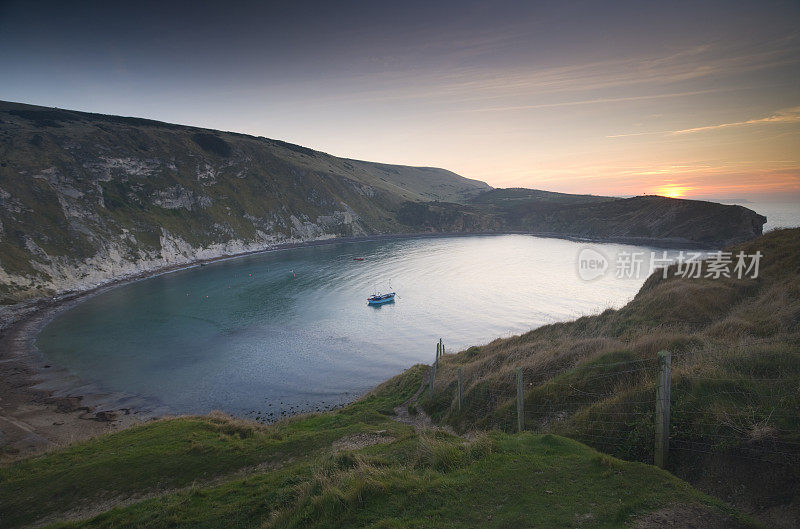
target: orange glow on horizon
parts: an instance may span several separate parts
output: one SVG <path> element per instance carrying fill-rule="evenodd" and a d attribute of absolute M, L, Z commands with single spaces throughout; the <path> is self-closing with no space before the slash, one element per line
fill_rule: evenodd
<path fill-rule="evenodd" d="M 654 194 L 671 198 L 682 198 L 686 196 L 687 192 L 694 190 L 696 188 L 690 187 L 671 185 L 665 185 L 657 188 L 654 192 Z"/>

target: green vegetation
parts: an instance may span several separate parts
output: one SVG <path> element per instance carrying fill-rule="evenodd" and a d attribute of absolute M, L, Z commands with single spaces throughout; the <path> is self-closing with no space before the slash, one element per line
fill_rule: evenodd
<path fill-rule="evenodd" d="M 470 199 L 470 203 L 475 204 L 492 204 L 497 205 L 513 203 L 523 203 L 533 201 L 566 205 L 605 201 L 617 200 L 617 198 L 604 196 L 571 194 L 545 191 L 533 189 L 521 188 L 507 188 L 503 189 L 493 189 L 482 193 Z"/>
<path fill-rule="evenodd" d="M 714 516 L 748 528 L 753 523 L 671 475 L 647 465 L 624 462 L 599 453 L 575 441 L 555 436 L 481 434 L 467 440 L 443 431 L 415 432 L 411 427 L 392 420 L 393 409 L 410 398 L 421 384 L 426 367 L 416 366 L 355 403 L 334 412 L 297 417 L 268 427 L 217 415 L 159 420 L 87 441 L 0 469 L 0 524 L 5 528 L 47 520 L 55 527 L 424 527 L 499 527 L 522 526 L 561 527 L 579 523 L 581 527 L 618 527 L 638 516 L 671 505 L 702 505 Z M 56 522 L 65 513 L 80 522 Z"/>
<path fill-rule="evenodd" d="M 192 140 L 200 146 L 204 150 L 215 154 L 221 157 L 226 158 L 230 156 L 232 152 L 231 146 L 223 139 L 213 134 L 196 133 L 192 136 Z"/>
<path fill-rule="evenodd" d="M 652 275 L 632 302 L 621 309 L 544 327 L 440 359 L 434 396 L 424 393 L 418 405 L 436 420 L 460 431 L 495 428 L 512 432 L 516 427 L 515 367 L 522 367 L 525 383 L 525 427 L 533 432 L 554 433 L 578 439 L 600 450 L 625 459 L 652 462 L 654 445 L 654 411 L 657 350 L 673 352 L 670 469 L 691 482 L 702 483 L 704 490 L 729 497 L 729 483 L 735 480 L 758 511 L 789 503 L 800 494 L 800 298 L 800 229 L 775 231 L 729 250 L 763 254 L 758 279 L 689 279 Z M 461 367 L 464 381 L 464 404 L 460 412 L 457 405 L 457 369 Z"/>
<path fill-rule="evenodd" d="M 0 234 L 0 277 L 11 276 L 0 284 L 0 301 L 8 303 L 61 290 L 78 290 L 88 287 L 75 278 L 97 275 L 95 260 L 116 261 L 121 269 L 134 262 L 151 271 L 169 265 L 194 260 L 197 253 L 216 244 L 218 256 L 233 242 L 230 252 L 266 247 L 271 244 L 325 237 L 414 231 L 396 220 L 396 211 L 407 201 L 442 200 L 460 201 L 489 187 L 441 169 L 404 167 L 345 160 L 280 141 L 132 118 L 84 113 L 0 102 Z"/>
<path fill-rule="evenodd" d="M 679 200 L 656 196 L 643 196 L 624 199 L 590 195 L 575 195 L 528 189 L 512 189 L 489 190 L 472 198 L 468 203 L 477 215 L 491 215 L 501 230 L 530 232 L 564 236 L 594 238 L 613 238 L 617 240 L 666 239 L 686 245 L 692 243 L 710 246 L 723 246 L 751 239 L 760 234 L 765 218 L 744 207 L 691 200 Z"/>
<path fill-rule="evenodd" d="M 31 522 L 50 513 L 68 511 L 83 502 L 96 502 L 148 492 L 189 486 L 197 480 L 208 480 L 247 469 L 278 467 L 294 461 L 309 465 L 336 440 L 359 433 L 368 433 L 380 430 L 387 438 L 401 439 L 410 436 L 409 428 L 389 419 L 394 407 L 410 397 L 418 387 L 422 377 L 423 366 L 418 366 L 389 381 L 356 403 L 334 413 L 296 417 L 271 426 L 265 426 L 216 414 L 206 417 L 188 417 L 155 421 L 80 443 L 0 469 L 0 523 L 8 527 Z"/>
<path fill-rule="evenodd" d="M 757 501 L 792 502 L 797 467 L 782 460 L 750 466 L 739 455 L 785 457 L 797 444 L 800 367 L 798 349 L 800 230 L 781 230 L 735 249 L 763 254 L 759 279 L 690 280 L 652 276 L 627 307 L 537 330 L 440 358 L 435 395 L 426 392 L 408 406 L 409 417 L 425 411 L 435 419 L 469 434 L 466 439 L 444 430 L 416 430 L 393 419 L 394 409 L 411 398 L 427 378 L 427 367 L 417 366 L 387 382 L 357 402 L 330 413 L 300 416 L 267 427 L 218 415 L 158 420 L 11 464 L 0 470 L 0 524 L 8 528 L 41 521 L 59 527 L 364 527 L 570 526 L 617 527 L 670 506 L 696 515 L 698 506 L 729 528 L 752 523 L 672 475 L 647 465 L 603 455 L 579 441 L 628 459 L 650 461 L 653 442 L 652 411 L 656 351 L 667 348 L 674 353 L 672 425 L 672 442 L 704 442 L 704 452 L 671 452 L 671 469 L 715 493 L 713 483 L 740 483 L 730 476 L 745 476 Z M 514 367 L 524 367 L 528 433 L 514 434 Z M 461 366 L 466 384 L 464 408 L 459 413 L 454 405 L 456 368 Z"/>

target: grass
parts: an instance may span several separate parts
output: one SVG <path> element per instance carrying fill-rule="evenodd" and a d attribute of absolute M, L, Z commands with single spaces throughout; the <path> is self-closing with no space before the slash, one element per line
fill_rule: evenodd
<path fill-rule="evenodd" d="M 391 419 L 393 409 L 416 392 L 426 369 L 418 365 L 353 404 L 333 412 L 296 417 L 268 427 L 219 415 L 159 420 L 77 444 L 0 468 L 0 527 L 16 527 L 42 520 L 51 527 L 130 528 L 190 527 L 197 528 L 236 527 L 286 528 L 299 527 L 512 527 L 521 526 L 562 527 L 619 527 L 640 515 L 671 505 L 704 505 L 719 517 L 733 516 L 749 527 L 752 522 L 673 476 L 651 466 L 618 460 L 571 440 L 552 435 L 509 435 L 498 432 L 474 435 L 469 440 L 441 431 L 418 432 Z M 335 449 L 333 441 L 360 433 L 383 435 L 387 442 L 368 445 L 354 451 Z M 68 514 L 73 521 L 57 521 Z"/>
<path fill-rule="evenodd" d="M 417 366 L 388 381 L 357 402 L 330 413 L 298 416 L 267 427 L 217 414 L 159 420 L 83 442 L 0 468 L 0 527 L 15 527 L 38 522 L 58 527 L 487 527 L 545 526 L 618 527 L 666 506 L 703 505 L 718 517 L 732 516 L 748 527 L 751 522 L 672 475 L 636 461 L 651 461 L 653 440 L 652 416 L 656 351 L 666 348 L 674 352 L 672 442 L 704 442 L 712 456 L 743 447 L 764 453 L 797 441 L 800 358 L 797 351 L 799 230 L 772 233 L 743 249 L 765 253 L 762 275 L 757 282 L 649 280 L 631 303 L 620 310 L 554 325 L 441 358 L 433 397 L 425 391 L 409 413 L 429 412 L 435 420 L 472 433 L 468 440 L 441 430 L 420 433 L 392 419 L 394 408 L 409 399 L 427 378 L 426 366 Z M 745 478 L 774 497 L 791 500 L 796 468 L 785 464 L 749 467 Z M 526 427 L 538 433 L 510 434 L 516 422 L 514 368 L 520 364 L 525 372 Z M 709 469 L 707 456 L 672 451 L 671 462 L 677 474 L 688 468 Z M 336 448 L 336 441 L 366 436 L 386 441 L 351 451 Z M 739 459 L 727 459 L 723 476 L 686 476 L 702 482 L 727 480 L 742 469 Z M 464 408 L 456 411 L 455 372 L 461 366 L 466 384 Z M 632 461 L 626 461 L 597 452 L 596 448 Z"/>
<path fill-rule="evenodd" d="M 538 411 L 553 407 L 563 417 L 559 422 L 571 422 L 575 429 L 593 413 L 628 402 L 642 403 L 641 413 L 653 410 L 657 350 L 670 350 L 673 354 L 673 410 L 704 408 L 697 420 L 709 420 L 723 409 L 731 412 L 749 406 L 758 417 L 772 415 L 768 422 L 779 431 L 790 432 L 784 440 L 793 442 L 800 427 L 800 414 L 795 413 L 800 403 L 796 389 L 800 379 L 800 279 L 796 263 L 800 261 L 800 229 L 776 231 L 733 250 L 764 253 L 760 277 L 755 280 L 697 280 L 651 277 L 634 300 L 623 308 L 569 322 L 552 325 L 442 358 L 437 371 L 437 393 L 423 397 L 420 405 L 435 418 L 462 431 L 515 424 L 515 367 L 521 367 L 524 372 L 526 409 Z M 462 368 L 465 388 L 464 406 L 460 412 L 456 403 L 457 369 Z"/>
<path fill-rule="evenodd" d="M 444 436 L 440 439 L 418 438 L 418 450 L 421 454 L 414 464 L 400 466 L 371 463 L 366 459 L 322 475 L 306 486 L 295 503 L 264 527 L 568 527 L 581 519 L 585 527 L 619 527 L 635 514 L 652 510 L 671 502 L 709 502 L 686 484 L 651 467 L 624 462 L 604 456 L 576 442 L 554 436 L 494 434 L 468 445 Z"/>
<path fill-rule="evenodd" d="M 524 378 L 525 427 L 533 432 L 561 434 L 584 442 L 597 449 L 628 460 L 652 462 L 654 446 L 654 407 L 657 369 L 656 353 L 661 350 L 672 351 L 671 440 L 670 469 L 687 479 L 703 481 L 706 491 L 716 492 L 714 481 L 723 482 L 747 468 L 746 488 L 768 509 L 800 493 L 800 276 L 800 229 L 778 230 L 729 250 L 764 254 L 758 279 L 690 279 L 651 276 L 634 299 L 621 309 L 540 328 L 522 335 L 496 341 L 440 359 L 434 395 L 424 394 L 418 405 L 437 421 L 462 432 L 478 429 L 516 430 L 516 367 L 522 367 Z M 461 367 L 464 383 L 464 406 L 457 407 L 457 370 Z M 698 470 L 709 466 L 727 469 L 713 480 Z"/>
<path fill-rule="evenodd" d="M 0 525 L 9 527 L 31 522 L 50 513 L 66 511 L 81 503 L 94 502 L 133 495 L 145 491 L 165 490 L 188 486 L 198 480 L 207 480 L 258 465 L 281 465 L 288 461 L 309 459 L 328 449 L 335 440 L 356 433 L 374 430 L 376 425 L 397 439 L 408 435 L 408 428 L 387 418 L 392 408 L 410 397 L 419 385 L 423 367 L 419 366 L 384 384 L 380 389 L 347 408 L 328 414 L 296 417 L 269 427 L 216 414 L 204 417 L 187 417 L 158 420 L 80 443 L 0 469 Z"/>

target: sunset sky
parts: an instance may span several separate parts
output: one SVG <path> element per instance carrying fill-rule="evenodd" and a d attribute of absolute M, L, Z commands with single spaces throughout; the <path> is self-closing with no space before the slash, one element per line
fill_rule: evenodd
<path fill-rule="evenodd" d="M 800 1 L 627 2 L 134 2 L 125 7 L 109 2 L 20 2 L 0 0 L 0 99 L 104 113 L 138 116 L 283 139 L 341 156 L 401 164 L 439 166 L 499 187 L 521 186 L 568 192 L 623 195 L 650 193 L 690 197 L 800 199 Z"/>

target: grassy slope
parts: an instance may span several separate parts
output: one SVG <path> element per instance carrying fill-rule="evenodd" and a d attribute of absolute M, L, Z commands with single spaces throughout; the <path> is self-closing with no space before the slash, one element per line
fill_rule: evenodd
<path fill-rule="evenodd" d="M 796 502 L 800 494 L 800 273 L 800 229 L 775 231 L 733 249 L 764 253 L 758 280 L 649 278 L 634 300 L 620 310 L 607 310 L 601 314 L 543 327 L 517 337 L 502 339 L 442 359 L 437 375 L 437 392 L 432 397 L 425 392 L 420 405 L 436 419 L 460 430 L 495 428 L 510 430 L 516 425 L 514 368 L 521 367 L 525 377 L 526 426 L 533 431 L 557 433 L 579 439 L 598 449 L 626 459 L 652 461 L 656 352 L 665 348 L 673 352 L 670 469 L 722 497 L 734 498 L 753 512 Z M 456 401 L 457 369 L 461 367 L 465 383 L 465 407 L 459 412 Z"/>
<path fill-rule="evenodd" d="M 749 389 L 773 389 L 776 395 L 783 393 L 788 400 L 764 402 L 788 408 L 799 404 L 795 389 L 800 378 L 800 329 L 800 229 L 775 231 L 733 249 L 763 253 L 759 279 L 662 279 L 658 273 L 650 277 L 632 302 L 622 308 L 568 322 L 545 326 L 516 337 L 502 339 L 443 358 L 436 375 L 440 390 L 433 399 L 423 398 L 424 407 L 435 416 L 460 430 L 487 426 L 510 410 L 515 394 L 514 369 L 520 366 L 530 384 L 526 392 L 526 404 L 534 408 L 549 402 L 570 402 L 576 392 L 591 390 L 599 399 L 580 398 L 582 412 L 602 408 L 603 400 L 647 400 L 649 406 L 655 382 L 655 352 L 667 348 L 677 355 L 673 363 L 673 386 L 683 390 L 672 397 L 680 404 L 681 395 L 709 405 L 709 399 L 719 399 L 733 406 L 742 403 L 730 400 L 728 393 L 738 388 L 746 398 Z M 464 370 L 466 408 L 459 414 L 455 405 L 456 368 Z M 797 429 L 799 416 L 774 417 L 779 430 Z M 654 369 L 629 375 L 629 362 L 639 362 Z M 758 410 L 759 402 L 753 393 L 749 404 Z M 711 379 L 723 379 L 721 386 Z"/>
<path fill-rule="evenodd" d="M 761 234 L 761 227 L 766 219 L 741 206 L 719 204 L 705 201 L 674 199 L 656 196 L 643 196 L 623 199 L 603 196 L 563 194 L 537 190 L 536 189 L 495 189 L 481 193 L 468 202 L 477 212 L 494 215 L 501 222 L 503 229 L 558 234 L 581 237 L 660 238 L 693 241 L 714 247 L 749 240 Z"/>
<path fill-rule="evenodd" d="M 340 158 L 305 147 L 277 140 L 237 133 L 212 130 L 133 117 L 125 117 L 66 110 L 10 102 L 0 101 L 0 113 L 9 131 L 8 138 L 12 140 L 16 149 L 28 149 L 28 159 L 34 160 L 58 148 L 59 140 L 71 139 L 73 129 L 78 134 L 84 134 L 89 130 L 98 129 L 108 134 L 96 146 L 107 152 L 108 147 L 125 147 L 127 153 L 152 158 L 151 148 L 177 137 L 184 140 L 197 133 L 218 136 L 232 146 L 232 151 L 226 154 L 224 150 L 214 153 L 227 159 L 237 148 L 247 148 L 247 144 L 256 145 L 268 156 L 273 156 L 297 169 L 328 176 L 343 177 L 381 189 L 407 200 L 436 200 L 460 202 L 491 187 L 484 182 L 466 178 L 445 169 L 396 165 Z M 190 141 L 180 147 L 190 150 L 194 147 Z M 171 151 L 177 152 L 173 143 Z"/>
<path fill-rule="evenodd" d="M 490 189 L 489 185 L 481 181 L 466 178 L 444 169 L 428 167 L 411 167 L 356 160 L 345 160 L 341 163 L 353 166 L 355 175 L 365 175 L 366 183 L 380 187 L 381 182 L 388 190 L 397 192 L 409 200 L 431 201 L 435 200 L 458 203 L 462 203 L 481 192 Z"/>
<path fill-rule="evenodd" d="M 541 190 L 524 188 L 499 188 L 482 192 L 469 200 L 470 204 L 509 204 L 535 202 L 541 202 L 564 205 L 617 200 L 616 197 L 589 195 L 571 194 L 545 191 Z"/>
<path fill-rule="evenodd" d="M 422 381 L 424 368 L 419 366 L 387 382 L 367 397 L 339 411 L 297 418 L 267 427 L 216 416 L 162 420 L 101 437 L 0 469 L 0 526 L 13 527 L 39 520 L 57 521 L 59 513 L 71 511 L 73 519 L 111 509 L 82 522 L 54 523 L 59 527 L 497 527 L 525 526 L 562 527 L 579 523 L 581 527 L 618 527 L 636 516 L 670 505 L 704 505 L 718 519 L 738 520 L 745 527 L 752 523 L 676 478 L 651 466 L 617 460 L 571 440 L 555 436 L 488 434 L 467 440 L 443 432 L 419 434 L 390 418 L 393 408 L 411 396 Z M 385 440 L 354 451 L 332 448 L 333 441 L 359 433 Z"/>

